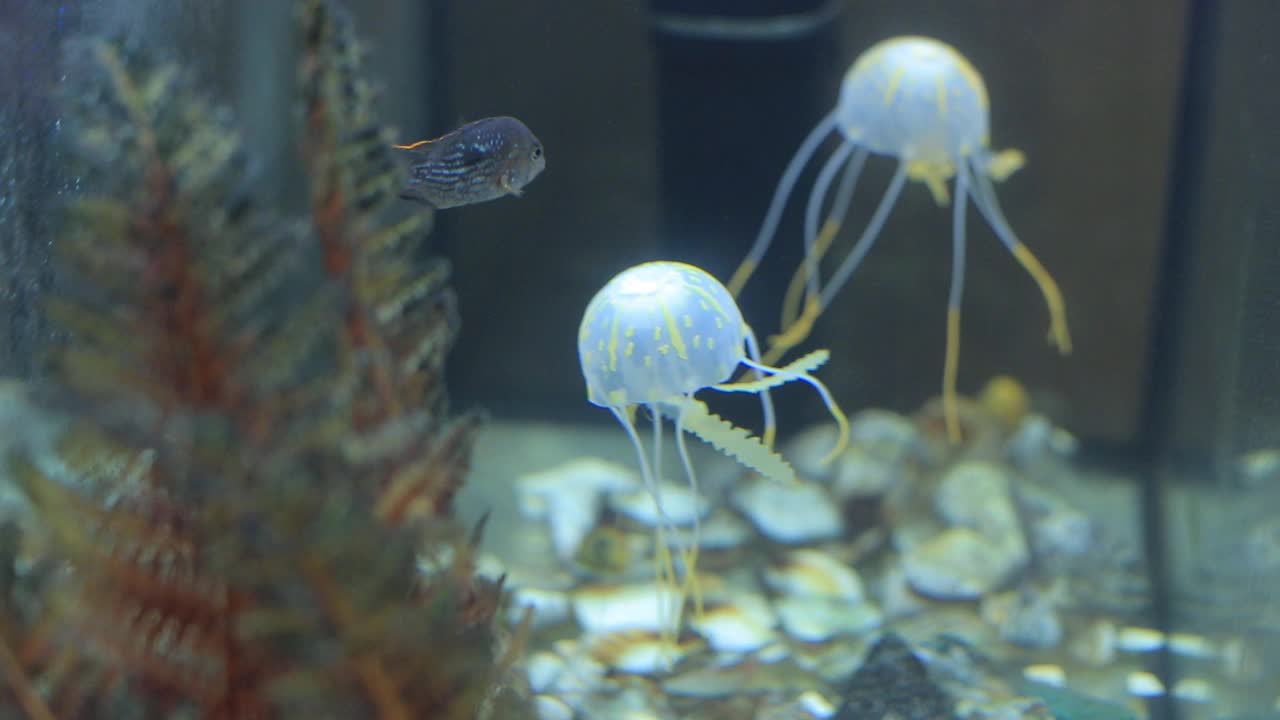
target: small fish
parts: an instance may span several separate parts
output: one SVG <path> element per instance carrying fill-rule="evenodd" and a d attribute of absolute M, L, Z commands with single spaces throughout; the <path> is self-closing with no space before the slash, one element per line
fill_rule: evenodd
<path fill-rule="evenodd" d="M 401 190 L 400 197 L 442 209 L 489 201 L 508 195 L 519 196 L 523 188 L 546 168 L 543 145 L 522 122 L 512 117 L 492 117 L 471 122 L 441 137 L 392 147 L 411 152 L 408 183 Z"/>

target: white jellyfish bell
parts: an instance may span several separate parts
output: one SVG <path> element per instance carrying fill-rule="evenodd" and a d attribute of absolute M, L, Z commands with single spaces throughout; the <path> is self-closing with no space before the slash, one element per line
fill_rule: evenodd
<path fill-rule="evenodd" d="M 653 497 L 659 518 L 655 554 L 659 583 L 680 588 L 675 618 L 668 619 L 671 631 L 678 630 L 684 600 L 691 591 L 699 614 L 702 610 L 695 569 L 700 527 L 695 513 L 691 540 L 680 546 L 682 580 L 677 579 L 677 567 L 670 554 L 668 538 L 678 531 L 663 509 L 659 481 L 664 415 L 673 422 L 677 453 L 691 491 L 697 496 L 697 480 L 683 437 L 689 431 L 764 476 L 783 481 L 794 481 L 794 470 L 770 448 L 775 425 L 768 390 L 796 379 L 814 386 L 839 426 L 838 444 L 827 459 L 839 454 L 848 436 L 847 420 L 823 384 L 809 373 L 828 359 L 826 350 L 816 351 L 781 369 L 761 363 L 757 342 L 731 295 L 721 283 L 701 269 L 682 263 L 661 261 L 642 264 L 623 271 L 602 288 L 589 303 L 580 326 L 578 348 L 589 402 L 611 410 L 635 445 L 645 486 Z M 764 442 L 710 412 L 706 405 L 693 396 L 706 388 L 730 392 L 748 392 L 761 394 L 766 426 Z M 635 425 L 635 409 L 644 406 L 653 422 L 653 440 L 648 454 Z M 728 383 L 735 372 L 744 366 L 756 372 L 757 380 Z"/>
<path fill-rule="evenodd" d="M 924 183 L 940 206 L 950 203 L 947 181 L 955 177 L 955 199 L 952 218 L 953 260 L 947 319 L 947 339 L 943 378 L 943 399 L 948 435 L 954 441 L 959 440 L 956 382 L 960 336 L 960 306 L 964 281 L 966 206 L 971 201 L 1004 244 L 1038 285 L 1050 312 L 1050 339 L 1064 355 L 1071 349 L 1063 299 L 1056 283 L 1030 250 L 1020 242 L 1006 220 L 997 199 L 992 180 L 1001 181 L 1020 168 L 1025 159 L 1019 150 L 992 151 L 989 146 L 989 107 L 986 87 L 978 71 L 950 45 L 927 37 L 907 36 L 887 39 L 869 48 L 854 62 L 843 79 L 837 104 L 805 138 L 781 177 L 756 241 L 728 284 L 735 297 L 760 264 L 776 232 L 785 205 L 802 172 L 827 137 L 838 130 L 841 142 L 819 171 L 807 203 L 804 226 L 805 259 L 794 278 L 783 305 L 781 334 L 772 337 L 765 359 L 772 362 L 805 339 L 818 316 L 824 312 L 870 250 L 908 178 Z M 896 158 L 899 164 L 879 204 L 847 256 L 825 282 L 820 279 L 820 261 L 842 225 L 864 164 L 871 154 Z M 818 220 L 836 175 L 844 171 L 821 230 Z"/>

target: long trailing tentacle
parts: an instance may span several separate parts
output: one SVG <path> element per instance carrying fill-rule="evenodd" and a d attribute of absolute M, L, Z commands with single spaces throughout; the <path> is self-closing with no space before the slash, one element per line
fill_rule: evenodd
<path fill-rule="evenodd" d="M 820 284 L 811 286 L 808 282 L 808 277 L 819 275 L 820 263 L 843 225 L 859 178 L 869 152 L 865 148 L 859 147 L 845 165 L 832 208 L 813 242 L 812 247 L 806 247 L 806 262 L 797 267 L 785 294 L 780 328 L 792 327 L 800 315 L 802 293 L 807 293 L 809 299 L 815 301 L 820 293 Z"/>
<path fill-rule="evenodd" d="M 843 452 L 847 445 L 850 430 L 847 417 L 824 384 L 819 379 L 806 372 L 768 366 L 745 359 L 741 361 L 746 365 L 762 372 L 778 375 L 794 380 L 802 381 L 813 387 L 819 394 L 832 418 L 836 421 L 838 428 L 838 438 L 835 446 L 820 462 L 825 465 L 831 462 Z"/>
<path fill-rule="evenodd" d="M 776 433 L 776 420 L 772 401 L 767 388 L 760 392 L 764 425 L 764 431 L 762 437 L 763 442 L 766 447 L 772 448 Z M 760 348 L 753 331 L 748 326 L 745 333 L 746 342 L 748 351 L 748 357 L 758 363 L 762 362 Z M 757 378 L 764 378 L 759 370 L 755 370 Z"/>
<path fill-rule="evenodd" d="M 693 595 L 695 618 L 701 618 L 703 614 L 703 598 L 696 568 L 701 536 L 701 520 L 698 507 L 700 496 L 700 490 L 695 470 L 690 458 L 684 436 L 684 420 L 689 402 L 682 404 L 675 418 L 675 434 L 677 449 L 693 498 L 694 508 L 691 539 L 682 549 L 682 562 L 685 575 L 680 594 L 682 601 L 687 592 Z"/>
<path fill-rule="evenodd" d="M 810 297 L 818 297 L 820 293 L 819 267 L 815 253 L 815 245 L 819 230 L 819 218 L 825 201 L 837 173 L 846 166 L 849 157 L 855 146 L 847 140 L 841 143 L 837 149 L 823 165 L 816 178 L 806 204 L 804 220 L 804 255 L 803 264 L 805 268 L 807 292 Z"/>
<path fill-rule="evenodd" d="M 897 200 L 907 176 L 905 163 L 900 163 L 869 223 L 851 251 L 834 273 L 819 299 L 819 312 L 824 311 L 863 260 L 882 230 L 890 212 Z"/>
<path fill-rule="evenodd" d="M 990 225 L 1000 240 L 1036 282 L 1047 305 L 1050 315 L 1049 339 L 1062 354 L 1071 353 L 1072 345 L 1066 317 L 1065 306 L 1060 290 L 1050 274 L 1028 248 L 1016 236 L 1003 214 L 990 179 L 977 158 L 970 158 L 970 168 L 975 181 L 970 188 L 970 193 L 975 205 Z"/>
<path fill-rule="evenodd" d="M 636 452 L 644 485 L 654 501 L 658 522 L 655 540 L 655 572 L 658 588 L 655 600 L 658 604 L 658 616 L 664 634 L 673 637 L 678 631 L 680 621 L 681 609 L 678 605 L 674 608 L 674 618 L 667 618 L 668 605 L 665 590 L 678 587 L 674 565 L 668 547 L 667 532 L 675 527 L 665 512 L 655 472 L 646 453 L 633 421 L 633 408 L 610 407 L 610 409 L 626 432 Z M 649 407 L 655 423 L 655 432 L 661 432 L 658 407 Z"/>
<path fill-rule="evenodd" d="M 801 315 L 793 324 L 769 339 L 770 348 L 764 359 L 766 363 L 775 363 L 789 350 L 805 340 L 811 332 L 814 323 L 830 304 L 872 247 L 901 191 L 907 177 L 907 164 L 901 161 L 870 221 L 850 252 L 837 269 L 817 299 L 810 299 Z"/>
<path fill-rule="evenodd" d="M 960 313 L 965 271 L 966 237 L 966 197 L 969 187 L 969 173 L 965 165 L 961 164 L 957 169 L 956 184 L 956 200 L 953 207 L 953 264 L 947 312 L 947 326 L 943 381 L 943 406 L 946 429 L 949 440 L 954 444 L 961 440 L 957 402 L 957 379 L 960 338 Z"/>
<path fill-rule="evenodd" d="M 806 137 L 793 156 L 778 183 L 761 228 L 748 254 L 736 270 L 727 285 L 728 290 L 736 298 L 765 255 L 775 233 L 787 200 L 792 192 L 803 169 L 827 135 L 833 131 L 836 125 L 835 111 L 832 111 L 823 118 Z"/>

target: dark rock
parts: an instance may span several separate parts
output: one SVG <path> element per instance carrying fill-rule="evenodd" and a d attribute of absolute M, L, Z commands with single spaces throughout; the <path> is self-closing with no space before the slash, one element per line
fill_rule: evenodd
<path fill-rule="evenodd" d="M 925 666 L 901 637 L 887 632 L 871 649 L 860 668 L 853 674 L 844 689 L 845 699 L 834 720 L 952 720 L 954 716 L 951 699 L 930 677 Z"/>

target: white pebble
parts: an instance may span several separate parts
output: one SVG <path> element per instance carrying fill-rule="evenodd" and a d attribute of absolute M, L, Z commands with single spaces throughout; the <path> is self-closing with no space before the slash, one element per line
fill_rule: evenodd
<path fill-rule="evenodd" d="M 782 566 L 766 568 L 764 572 L 765 582 L 781 595 L 838 598 L 853 602 L 860 602 L 864 597 L 863 587 L 859 576 L 854 569 L 827 553 L 809 549 L 791 551 Z"/>
<path fill-rule="evenodd" d="M 710 509 L 710 504 L 703 498 L 694 494 L 690 487 L 667 482 L 658 483 L 657 491 L 661 500 L 663 514 L 669 523 L 680 526 L 691 525 L 696 518 L 700 519 L 706 516 Z M 647 526 L 654 527 L 660 525 L 660 517 L 653 493 L 646 488 L 610 495 L 609 500 L 609 507 L 615 511 Z"/>
<path fill-rule="evenodd" d="M 1208 703 L 1213 701 L 1213 694 L 1211 685 L 1205 679 L 1193 677 L 1184 677 L 1175 683 L 1173 694 L 1178 700 L 1195 703 Z"/>
<path fill-rule="evenodd" d="M 573 720 L 574 712 L 571 707 L 558 698 L 546 695 L 538 695 L 533 698 L 535 711 L 540 720 Z"/>
<path fill-rule="evenodd" d="M 788 636 L 803 642 L 824 642 L 837 636 L 855 634 L 876 628 L 882 623 L 882 614 L 873 606 L 866 603 L 857 603 L 825 598 L 784 597 L 777 601 L 775 607 L 782 626 Z"/>
<path fill-rule="evenodd" d="M 712 649 L 721 652 L 748 652 L 761 648 L 775 639 L 776 635 L 772 629 L 776 623 L 776 618 L 765 599 L 755 594 L 745 594 L 734 598 L 733 603 L 705 611 L 702 617 L 692 618 L 691 625 L 707 642 Z"/>
<path fill-rule="evenodd" d="M 748 484 L 734 495 L 735 504 L 763 535 L 778 542 L 796 544 L 837 537 L 843 533 L 843 521 L 837 508 L 820 485 L 805 482 L 785 483 L 760 479 Z"/>
<path fill-rule="evenodd" d="M 1066 684 L 1066 674 L 1061 666 L 1050 664 L 1033 664 L 1023 668 L 1023 676 L 1026 680 L 1063 688 Z"/>
<path fill-rule="evenodd" d="M 810 690 L 805 692 L 798 698 L 798 702 L 801 708 L 815 718 L 824 719 L 829 718 L 835 715 L 837 708 L 833 703 L 815 691 Z"/>
<path fill-rule="evenodd" d="M 518 623 L 522 618 L 526 608 L 533 607 L 532 627 L 539 628 L 555 625 L 566 620 L 569 616 L 570 602 L 569 596 L 565 592 L 528 587 L 518 587 L 512 593 L 508 616 L 512 623 Z"/>
<path fill-rule="evenodd" d="M 1154 629 L 1132 626 L 1123 628 L 1118 632 L 1116 644 L 1117 648 L 1126 652 L 1139 653 L 1154 652 L 1164 647 L 1166 643 L 1166 635 L 1162 632 Z"/>
<path fill-rule="evenodd" d="M 557 557 L 565 561 L 572 559 L 581 542 L 595 525 L 602 509 L 604 495 L 633 489 L 640 483 L 633 473 L 621 465 L 592 457 L 577 459 L 540 472 L 531 473 L 518 477 L 514 484 L 518 508 L 523 515 L 531 519 L 545 519 Z"/>
<path fill-rule="evenodd" d="M 649 583 L 617 586 L 599 586 L 583 588 L 574 593 L 572 603 L 575 616 L 580 627 L 589 634 L 603 635 L 626 630 L 640 630 L 657 632 L 672 625 L 681 606 L 682 599 L 674 588 Z"/>
<path fill-rule="evenodd" d="M 530 688 L 535 694 L 547 691 L 566 668 L 566 661 L 554 652 L 540 651 L 531 655 L 526 662 L 526 672 Z"/>
<path fill-rule="evenodd" d="M 1159 678 L 1150 672 L 1136 671 L 1129 674 L 1126 679 L 1126 687 L 1129 694 L 1138 697 L 1151 697 L 1163 695 L 1166 691 L 1164 685 Z"/>

